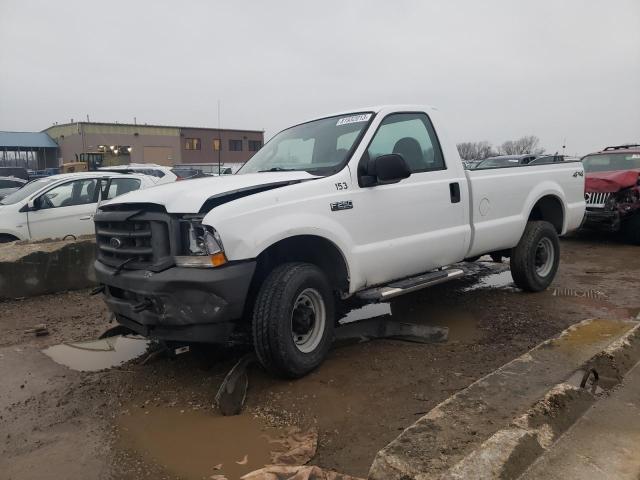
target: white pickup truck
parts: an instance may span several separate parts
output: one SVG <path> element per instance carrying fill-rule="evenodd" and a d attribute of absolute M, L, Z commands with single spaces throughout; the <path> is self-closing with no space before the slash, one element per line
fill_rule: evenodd
<path fill-rule="evenodd" d="M 239 337 L 251 338 L 261 364 L 272 373 L 293 378 L 307 374 L 322 362 L 332 343 L 337 311 L 344 301 L 376 302 L 462 276 L 463 269 L 449 265 L 487 253 L 509 257 L 515 284 L 527 292 L 545 290 L 556 274 L 560 255 L 558 236 L 579 227 L 585 212 L 583 167 L 579 161 L 466 171 L 437 109 L 423 106 L 384 106 L 337 114 L 296 125 L 275 135 L 236 175 L 177 183 L 128 194 L 100 206 L 95 218 L 98 248 L 96 275 L 104 287 L 104 299 L 121 324 L 148 337 L 173 341 L 220 343 Z"/>

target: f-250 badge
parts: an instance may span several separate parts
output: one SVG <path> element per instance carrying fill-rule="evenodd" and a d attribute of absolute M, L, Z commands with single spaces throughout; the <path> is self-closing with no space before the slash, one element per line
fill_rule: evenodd
<path fill-rule="evenodd" d="M 343 201 L 335 202 L 330 204 L 331 211 L 337 211 L 351 209 L 353 208 L 353 204 L 352 201 L 348 200 L 349 201 Z"/>

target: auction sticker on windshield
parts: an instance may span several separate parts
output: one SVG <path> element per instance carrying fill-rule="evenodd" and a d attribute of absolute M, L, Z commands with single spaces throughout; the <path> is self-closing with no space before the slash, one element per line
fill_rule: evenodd
<path fill-rule="evenodd" d="M 336 126 L 346 125 L 348 124 L 364 122 L 368 121 L 371 117 L 372 113 L 367 113 L 369 114 L 363 114 L 340 118 L 337 122 Z"/>

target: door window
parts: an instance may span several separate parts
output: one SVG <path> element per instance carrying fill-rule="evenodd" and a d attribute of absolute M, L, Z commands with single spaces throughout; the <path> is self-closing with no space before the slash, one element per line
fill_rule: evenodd
<path fill-rule="evenodd" d="M 111 199 L 123 194 L 133 191 L 138 190 L 140 187 L 141 183 L 139 179 L 131 178 L 117 178 L 111 180 L 106 195 L 103 194 L 103 198 L 107 200 Z"/>
<path fill-rule="evenodd" d="M 368 157 L 372 159 L 379 156 L 393 153 L 401 155 L 413 173 L 445 169 L 444 159 L 432 125 L 429 119 L 425 114 L 415 113 L 400 113 L 389 115 L 383 120 L 367 150 Z"/>
<path fill-rule="evenodd" d="M 56 208 L 77 205 L 96 203 L 98 194 L 96 187 L 97 183 L 97 179 L 83 179 L 66 183 L 53 188 L 39 198 L 39 208 L 43 209 L 50 208 Z"/>

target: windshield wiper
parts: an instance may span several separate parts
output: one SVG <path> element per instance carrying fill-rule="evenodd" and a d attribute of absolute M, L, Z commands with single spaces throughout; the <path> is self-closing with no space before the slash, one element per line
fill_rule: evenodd
<path fill-rule="evenodd" d="M 272 167 L 272 168 L 264 170 L 259 170 L 258 173 L 265 172 L 272 172 L 289 171 L 293 171 L 296 169 L 288 168 L 276 167 Z"/>

